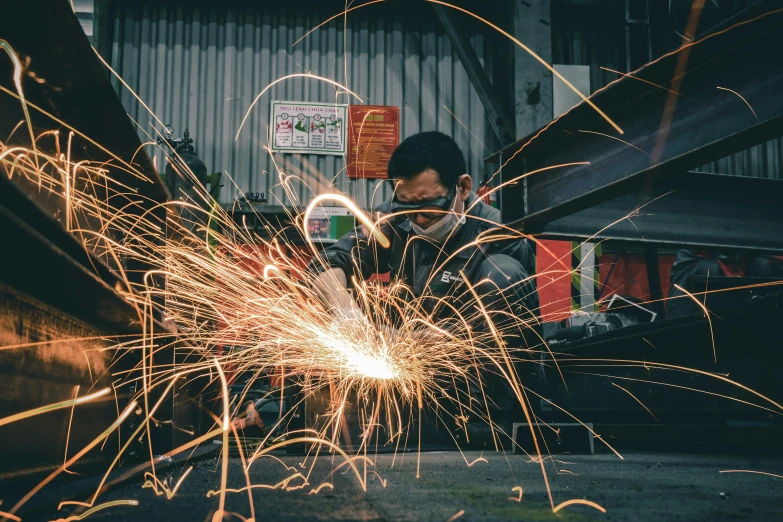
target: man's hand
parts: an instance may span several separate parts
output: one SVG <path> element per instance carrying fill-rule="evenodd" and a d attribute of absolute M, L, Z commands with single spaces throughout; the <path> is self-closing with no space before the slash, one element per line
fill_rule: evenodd
<path fill-rule="evenodd" d="M 339 268 L 331 268 L 316 276 L 313 280 L 312 286 L 321 299 L 330 306 L 333 310 L 357 308 L 357 306 L 347 290 L 347 278 L 345 272 Z"/>
<path fill-rule="evenodd" d="M 384 215 L 380 212 L 376 211 L 370 216 L 376 227 L 380 228 L 384 225 L 379 223 Z M 370 233 L 370 229 L 363 224 L 359 224 L 359 229 L 361 233 L 365 238 L 369 239 Z"/>

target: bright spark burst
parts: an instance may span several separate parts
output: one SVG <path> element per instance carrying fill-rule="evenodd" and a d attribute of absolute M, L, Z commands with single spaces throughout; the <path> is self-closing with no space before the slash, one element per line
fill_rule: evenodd
<path fill-rule="evenodd" d="M 331 401 L 325 423 L 306 431 L 288 433 L 287 440 L 267 440 L 247 459 L 241 454 L 248 486 L 232 489 L 226 486 L 227 452 L 223 456 L 221 488 L 207 495 L 219 495 L 222 515 L 226 493 L 250 492 L 253 488 L 294 489 L 307 485 L 315 458 L 307 471 L 288 469 L 291 475 L 274 485 L 251 484 L 247 472 L 253 463 L 290 444 L 307 443 L 343 458 L 332 473 L 345 466 L 365 489 L 368 480 L 359 468 L 371 466 L 366 443 L 378 425 L 384 425 L 390 440 L 400 443 L 416 410 L 431 409 L 459 424 L 468 416 L 493 424 L 483 386 L 487 373 L 496 373 L 509 382 L 527 416 L 526 390 L 515 368 L 526 356 L 548 348 L 511 349 L 501 340 L 508 332 L 531 331 L 531 319 L 503 317 L 503 327 L 481 304 L 482 296 L 473 288 L 471 305 L 456 310 L 457 326 L 438 321 L 424 299 L 411 299 L 411 289 L 396 281 L 387 289 L 364 281 L 356 281 L 361 308 L 367 315 L 360 320 L 339 320 L 310 284 L 308 273 L 298 278 L 299 260 L 285 252 L 285 231 L 271 230 L 265 238 L 237 223 L 201 189 L 188 199 L 159 203 L 150 202 L 113 178 L 111 169 L 122 169 L 148 184 L 147 176 L 102 147 L 113 159 L 113 164 L 70 161 L 73 137 L 88 139 L 71 128 L 66 154 L 59 153 L 59 134 L 48 132 L 35 137 L 27 108 L 42 111 L 25 100 L 19 80 L 21 63 L 6 41 L 0 45 L 14 62 L 16 93 L 5 92 L 19 98 L 30 135 L 30 144 L 0 144 L 0 165 L 10 179 L 23 178 L 64 201 L 63 225 L 122 280 L 118 290 L 135 308 L 145 333 L 119 341 L 111 348 L 118 352 L 139 354 L 139 372 L 126 376 L 123 384 L 139 384 L 142 390 L 104 432 L 60 466 L 7 512 L 0 511 L 5 519 L 20 520 L 14 513 L 42 488 L 116 430 L 138 406 L 147 422 L 138 427 L 121 449 L 89 503 L 65 502 L 88 510 L 62 520 L 79 520 L 101 509 L 136 503 L 124 500 L 95 504 L 109 473 L 134 438 L 149 438 L 149 424 L 164 398 L 150 405 L 150 393 L 162 390 L 165 397 L 179 379 L 208 372 L 222 388 L 222 416 L 215 416 L 215 428 L 165 455 L 177 455 L 215 437 L 222 437 L 226 448 L 230 433 L 227 366 L 235 373 L 283 374 L 287 385 L 300 386 L 306 397 L 327 390 Z M 351 396 L 367 407 L 361 451 L 351 456 L 340 447 L 339 428 Z M 349 199 L 339 194 L 320 195 L 303 211 L 302 232 L 317 257 L 304 225 L 308 213 L 328 200 L 346 206 L 368 230 L 369 240 L 387 248 L 389 241 L 380 231 L 380 221 L 371 219 Z M 74 407 L 109 394 L 108 389 L 0 419 L 0 426 L 56 409 Z M 162 457 L 152 455 L 152 446 L 145 486 L 171 499 L 193 468 L 182 474 L 174 485 L 156 476 L 155 465 Z M 153 366 L 153 352 L 175 346 L 198 362 L 162 367 Z M 605 508 L 589 500 L 574 499 L 554 504 L 540 452 L 530 460 L 540 463 L 553 512 L 571 505 L 585 505 L 605 513 Z M 278 78 L 256 97 L 247 114 L 270 87 L 291 78 L 307 78 L 329 83 L 360 100 L 359 95 L 330 79 L 307 73 Z M 559 77 L 557 72 L 516 39 L 468 11 L 440 1 L 429 0 L 479 19 L 513 40 Z M 773 405 L 777 414 L 783 408 L 767 397 L 719 375 L 693 371 L 733 385 Z M 644 365 L 692 372 L 687 368 L 639 361 L 586 360 L 582 363 Z M 141 279 L 133 277 L 125 268 L 131 260 L 150 267 Z M 152 318 L 161 313 L 176 326 L 176 334 L 159 328 Z M 479 238 L 478 244 L 521 236 L 505 227 L 503 236 Z M 623 131 L 587 98 L 582 98 L 619 133 Z M 58 153 L 46 152 L 45 141 L 55 140 Z M 281 171 L 281 186 L 297 200 Z M 310 494 L 335 486 L 324 480 Z M 191 172 L 181 172 L 181 176 L 198 184 Z M 523 488 L 516 486 L 519 497 L 508 497 L 521 503 Z M 220 355 L 215 347 L 234 347 Z M 375 3 L 370 1 L 339 14 Z M 494 189 L 518 182 L 517 177 Z M 531 431 L 536 419 L 527 418 Z M 475 329 L 477 321 L 488 327 Z M 556 277 L 570 277 L 568 270 Z M 482 390 L 475 397 L 470 388 Z"/>
<path fill-rule="evenodd" d="M 149 438 L 149 425 L 161 401 L 150 403 L 152 390 L 169 389 L 182 377 L 212 372 L 222 389 L 222 414 L 215 419 L 219 427 L 195 441 L 222 435 L 226 447 L 230 436 L 227 366 L 235 373 L 284 374 L 287 386 L 298 385 L 307 397 L 328 389 L 330 400 L 325 423 L 306 433 L 289 433 L 287 440 L 260 446 L 248 459 L 248 466 L 274 449 L 303 442 L 340 454 L 365 488 L 366 480 L 356 467 L 360 463 L 337 447 L 339 427 L 352 396 L 361 403 L 367 416 L 359 452 L 364 452 L 378 425 L 385 425 L 391 443 L 401 444 L 415 412 L 429 409 L 460 427 L 467 416 L 492 424 L 483 382 L 487 373 L 498 373 L 521 387 L 515 365 L 527 350 L 511 349 L 499 340 L 509 331 L 530 330 L 532 319 L 515 318 L 502 327 L 494 324 L 495 317 L 480 304 L 482 296 L 472 287 L 473 302 L 456 311 L 458 325 L 441 323 L 424 298 L 412 299 L 410 289 L 398 281 L 387 288 L 356 280 L 363 317 L 340 321 L 306 279 L 295 277 L 300 262 L 284 250 L 286 231 L 271 230 L 267 238 L 236 222 L 201 189 L 193 197 L 162 203 L 146 201 L 131 188 L 112 179 L 111 168 L 120 168 L 148 181 L 134 166 L 115 158 L 116 165 L 71 162 L 74 132 L 68 135 L 66 153 L 48 154 L 43 139 L 59 140 L 57 133 L 38 137 L 38 148 L 0 143 L 0 161 L 9 178 L 25 178 L 63 201 L 66 226 L 95 257 L 115 271 L 122 283 L 116 288 L 137 311 L 145 332 L 138 337 L 124 338 L 112 348 L 118 352 L 139 354 L 139 373 L 128 375 L 120 385 L 135 384 L 142 388 L 136 399 L 146 419 L 130 438 Z M 377 223 L 343 195 L 331 194 L 317 196 L 303 213 L 304 218 L 325 201 L 346 206 L 368 231 L 368 239 L 385 248 L 390 244 Z M 0 423 L 9 423 L 54 409 L 72 407 L 108 394 L 108 389 L 1 419 Z M 153 352 L 173 346 L 199 362 L 163 367 L 153 365 Z M 174 486 L 157 478 L 151 445 L 146 485 L 159 494 L 173 497 L 186 475 Z M 84 454 L 81 450 L 8 512 L 12 515 L 42 487 Z M 140 279 L 129 274 L 124 267 L 131 261 L 150 267 Z M 159 327 L 152 319 L 162 314 L 177 328 L 176 335 Z M 227 461 L 222 465 L 221 509 L 228 489 L 226 483 Z M 96 504 L 98 491 L 89 503 L 73 503 L 91 510 L 110 504 Z M 498 240 L 488 235 L 477 240 L 477 245 Z M 127 407 L 114 426 L 122 422 L 131 411 Z M 220 355 L 214 348 L 220 346 L 233 347 Z M 181 175 L 196 182 L 190 171 Z M 316 250 L 303 228 L 300 232 Z M 514 237 L 509 230 L 500 239 Z M 88 447 L 105 439 L 106 433 Z M 483 391 L 476 397 L 470 389 Z M 488 328 L 475 328 L 477 321 Z"/>

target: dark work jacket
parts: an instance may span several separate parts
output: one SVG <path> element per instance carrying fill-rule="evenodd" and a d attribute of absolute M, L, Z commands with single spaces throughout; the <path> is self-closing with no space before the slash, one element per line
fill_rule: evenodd
<path fill-rule="evenodd" d="M 390 273 L 392 281 L 401 281 L 411 288 L 415 296 L 440 298 L 463 295 L 467 289 L 462 283 L 461 271 L 473 285 L 487 275 L 477 273 L 482 262 L 490 255 L 504 254 L 520 262 L 527 275 L 533 275 L 535 268 L 534 256 L 526 240 L 520 238 L 492 240 L 461 249 L 467 245 L 494 232 L 508 234 L 497 227 L 500 220 L 500 211 L 482 202 L 478 202 L 467 214 L 465 224 L 443 245 L 435 244 L 412 233 L 411 221 L 404 215 L 386 221 L 380 228 L 391 242 L 390 248 L 383 249 L 373 238 L 368 238 L 361 226 L 354 229 L 325 250 L 325 257 L 330 267 L 343 269 L 350 282 L 351 275 L 365 280 L 373 274 Z M 378 206 L 377 211 L 383 214 L 390 214 L 391 199 Z M 476 195 L 472 192 L 466 201 L 467 207 L 474 203 Z M 528 302 L 525 306 L 537 308 L 537 296 L 533 295 L 534 302 Z M 318 270 L 313 262 L 311 268 Z"/>

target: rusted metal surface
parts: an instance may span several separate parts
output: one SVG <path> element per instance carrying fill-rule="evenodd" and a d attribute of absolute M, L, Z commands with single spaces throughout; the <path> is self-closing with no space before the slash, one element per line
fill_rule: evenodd
<path fill-rule="evenodd" d="M 71 399 L 111 386 L 110 361 L 102 350 L 108 343 L 101 339 L 102 332 L 57 310 L 27 298 L 6 287 L 0 287 L 0 401 L 0 418 L 43 406 Z M 68 442 L 67 454 L 72 456 L 105 429 L 117 415 L 115 395 L 111 394 L 76 407 L 68 436 L 72 408 L 66 408 L 29 418 L 0 427 L 0 484 L 11 479 L 32 478 L 65 462 L 67 438 Z M 92 451 L 81 464 L 107 458 L 112 452 Z M 113 435 L 107 443 L 116 447 L 117 438 Z"/>
<path fill-rule="evenodd" d="M 133 352 L 116 360 L 109 347 L 122 335 L 140 334 L 140 315 L 117 291 L 117 266 L 95 256 L 76 236 L 65 231 L 65 199 L 41 188 L 34 173 L 12 175 L 0 166 L 0 225 L 3 247 L 0 257 L 0 418 L 73 398 L 76 392 L 81 396 L 113 385 L 117 371 L 132 368 L 138 360 Z M 105 164 L 113 181 L 125 185 L 141 204 L 132 211 L 142 213 L 169 198 L 131 123 L 103 67 L 83 31 L 68 0 L 27 0 L 6 5 L 0 18 L 0 36 L 10 44 L 23 62 L 22 88 L 29 105 L 33 135 L 59 130 L 58 138 L 50 134 L 38 140 L 35 147 L 51 156 L 68 149 L 70 128 L 76 131 L 69 154 L 72 162 L 86 161 Z M 71 407 L 0 426 L 0 490 L 8 491 L 8 484 L 19 485 L 53 471 L 111 425 L 136 391 L 126 386 L 101 398 L 75 407 L 71 424 Z M 12 61 L 0 52 L 0 138 L 6 146 L 33 146 L 13 78 Z M 116 433 L 81 459 L 75 469 L 90 469 L 90 463 L 102 465 L 95 470 L 106 469 L 105 460 L 115 457 L 119 438 Z M 171 446 L 171 424 L 155 429 L 155 439 L 164 441 L 158 447 L 164 451 Z M 132 277 L 140 278 L 147 267 L 140 264 L 124 267 Z M 173 396 L 160 409 L 160 421 L 172 416 Z M 173 350 L 162 350 L 155 356 L 162 361 L 173 359 Z M 100 224 L 86 220 L 79 226 L 97 231 Z M 155 214 L 161 220 L 161 238 L 165 231 L 165 216 L 162 209 Z M 136 422 L 134 414 L 122 425 L 125 431 Z M 64 473 L 58 480 L 66 482 L 74 478 Z M 3 494 L 6 505 L 12 499 Z"/>

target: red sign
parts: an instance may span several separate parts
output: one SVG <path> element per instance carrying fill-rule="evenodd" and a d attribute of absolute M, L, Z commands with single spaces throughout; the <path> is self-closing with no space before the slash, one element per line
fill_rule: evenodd
<path fill-rule="evenodd" d="M 348 146 L 348 176 L 353 179 L 360 178 L 386 178 L 388 163 L 392 153 L 399 144 L 399 108 L 390 106 L 349 106 Z"/>

